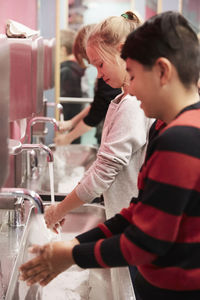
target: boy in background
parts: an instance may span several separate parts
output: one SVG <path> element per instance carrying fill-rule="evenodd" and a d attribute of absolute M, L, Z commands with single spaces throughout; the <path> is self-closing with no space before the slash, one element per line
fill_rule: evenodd
<path fill-rule="evenodd" d="M 75 58 L 72 52 L 74 42 L 76 34 L 76 32 L 69 30 L 61 30 L 60 37 L 61 41 L 60 58 L 60 97 L 78 97 L 78 98 L 82 97 L 82 93 L 81 82 L 85 70 L 77 63 Z M 62 103 L 63 107 L 64 117 L 65 121 L 71 119 L 81 111 L 82 107 L 81 103 Z M 79 138 L 72 142 L 78 144 L 80 144 L 80 138 Z"/>

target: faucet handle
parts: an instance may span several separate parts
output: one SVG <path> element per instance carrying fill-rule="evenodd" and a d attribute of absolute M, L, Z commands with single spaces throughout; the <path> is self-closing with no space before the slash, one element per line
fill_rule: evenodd
<path fill-rule="evenodd" d="M 16 155 L 20 153 L 21 151 L 21 149 L 22 145 L 20 141 L 12 139 L 9 139 L 8 142 L 9 154 L 14 155 Z"/>

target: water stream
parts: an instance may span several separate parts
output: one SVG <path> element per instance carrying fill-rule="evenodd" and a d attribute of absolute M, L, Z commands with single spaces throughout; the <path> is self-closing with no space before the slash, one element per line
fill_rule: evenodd
<path fill-rule="evenodd" d="M 50 184 L 51 200 L 51 204 L 55 204 L 55 200 L 54 189 L 54 173 L 53 166 L 53 162 L 50 162 L 48 163 L 49 167 L 49 172 Z"/>
<path fill-rule="evenodd" d="M 52 205 L 55 204 L 55 200 L 54 185 L 54 175 L 53 162 L 49 162 L 48 165 L 49 163 L 49 171 L 50 185 L 51 199 L 51 203 Z M 56 241 L 61 240 L 60 233 L 60 231 L 61 229 L 59 225 L 57 229 L 58 233 L 59 234 L 55 234 L 53 231 L 49 230 L 49 233 L 50 241 Z"/>

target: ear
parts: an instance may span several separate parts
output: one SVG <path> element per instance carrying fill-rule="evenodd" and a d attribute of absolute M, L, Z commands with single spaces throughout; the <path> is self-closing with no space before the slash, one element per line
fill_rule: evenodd
<path fill-rule="evenodd" d="M 171 79 L 172 73 L 172 67 L 171 63 L 167 58 L 161 57 L 156 60 L 155 65 L 158 75 L 160 79 L 160 83 L 161 85 L 165 85 Z"/>
<path fill-rule="evenodd" d="M 60 48 L 60 52 L 62 56 L 67 56 L 68 54 L 67 55 L 67 51 L 66 47 L 62 46 Z"/>
<path fill-rule="evenodd" d="M 117 47 L 117 49 L 121 55 L 121 53 L 122 49 L 124 45 L 124 43 L 119 43 Z"/>

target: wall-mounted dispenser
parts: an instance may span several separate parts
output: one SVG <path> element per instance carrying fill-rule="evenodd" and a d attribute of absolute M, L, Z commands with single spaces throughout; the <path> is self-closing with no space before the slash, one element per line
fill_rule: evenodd
<path fill-rule="evenodd" d="M 9 38 L 8 40 L 10 47 L 10 110 L 9 117 L 10 121 L 14 121 L 20 119 L 28 117 L 32 114 L 33 110 L 32 93 L 32 44 L 31 46 L 32 41 L 28 39 Z"/>
<path fill-rule="evenodd" d="M 0 71 L 1 69 L 0 76 L 0 113 L 1 111 L 0 120 L 0 129 L 1 127 L 0 134 L 0 170 L 1 168 L 0 175 L 0 187 L 3 185 L 7 177 L 8 171 L 8 119 L 9 97 L 9 90 L 10 92 L 9 83 L 9 46 L 7 41 L 8 40 L 3 37 L 0 36 Z"/>
<path fill-rule="evenodd" d="M 43 92 L 44 68 L 44 49 L 43 38 L 41 37 L 37 37 L 32 40 L 32 89 L 33 113 L 39 113 L 42 111 L 43 107 Z"/>
<path fill-rule="evenodd" d="M 54 87 L 54 83 L 55 61 L 55 38 L 53 38 L 49 40 L 48 39 L 44 39 L 44 90 L 46 90 L 50 89 Z"/>
<path fill-rule="evenodd" d="M 43 105 L 43 65 L 44 67 L 43 59 L 44 52 L 43 43 L 43 37 L 33 37 L 25 39 L 15 38 L 8 38 L 8 42 L 10 46 L 10 115 L 10 121 L 13 121 L 21 119 L 30 117 L 37 113 L 41 112 Z"/>

